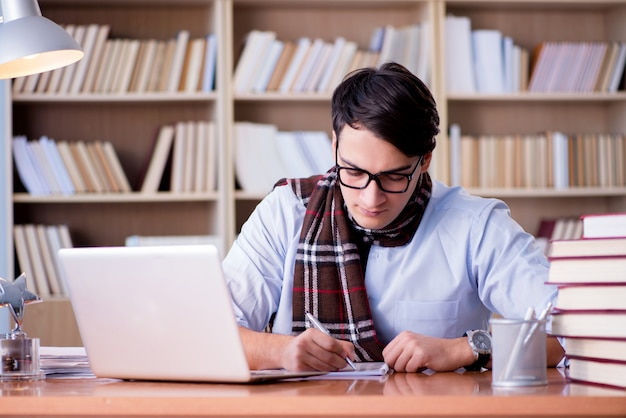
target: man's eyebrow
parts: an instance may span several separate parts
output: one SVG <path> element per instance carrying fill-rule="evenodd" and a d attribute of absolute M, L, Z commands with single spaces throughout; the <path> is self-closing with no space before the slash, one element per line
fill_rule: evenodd
<path fill-rule="evenodd" d="M 393 169 L 382 171 L 378 173 L 394 173 L 413 168 L 413 164 L 409 164 L 411 165 L 407 165 Z M 338 157 L 340 158 L 343 163 L 352 168 L 358 169 L 360 170 L 367 171 L 355 164 L 345 159 L 341 156 Z"/>

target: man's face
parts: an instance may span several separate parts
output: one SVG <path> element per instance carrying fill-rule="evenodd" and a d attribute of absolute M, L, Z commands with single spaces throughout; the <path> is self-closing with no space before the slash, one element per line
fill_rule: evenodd
<path fill-rule="evenodd" d="M 365 170 L 372 174 L 377 174 L 383 172 L 392 172 L 400 174 L 411 174 L 418 164 L 419 156 L 408 157 L 390 143 L 377 137 L 370 131 L 363 129 L 354 129 L 346 124 L 340 133 L 339 142 L 334 136 L 332 145 L 337 148 L 337 164 L 342 167 L 356 168 Z M 382 229 L 391 223 L 402 211 L 406 205 L 419 179 L 421 173 L 425 172 L 428 168 L 432 154 L 428 153 L 424 158 L 421 165 L 416 169 L 406 192 L 402 193 L 384 193 L 373 179 L 364 189 L 355 189 L 340 185 L 341 189 L 348 211 L 360 227 L 371 229 Z"/>

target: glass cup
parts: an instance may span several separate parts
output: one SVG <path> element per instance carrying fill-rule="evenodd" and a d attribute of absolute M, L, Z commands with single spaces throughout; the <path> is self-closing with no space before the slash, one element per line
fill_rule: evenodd
<path fill-rule="evenodd" d="M 513 387 L 547 385 L 547 378 L 546 332 L 545 327 L 547 320 L 521 320 L 494 318 L 490 321 L 492 330 L 492 386 Z"/>

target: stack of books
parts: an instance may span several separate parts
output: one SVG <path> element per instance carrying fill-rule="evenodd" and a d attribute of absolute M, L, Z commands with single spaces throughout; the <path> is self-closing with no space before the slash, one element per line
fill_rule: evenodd
<path fill-rule="evenodd" d="M 568 376 L 572 381 L 626 388 L 626 213 L 611 213 L 607 214 L 591 214 L 582 216 L 583 232 L 581 239 L 551 241 L 549 282 L 558 285 L 558 297 L 553 315 L 552 334 L 564 338 L 567 358 L 569 362 Z"/>

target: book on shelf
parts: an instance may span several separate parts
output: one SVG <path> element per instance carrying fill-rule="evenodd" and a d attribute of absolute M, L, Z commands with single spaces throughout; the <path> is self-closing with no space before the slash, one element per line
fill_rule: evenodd
<path fill-rule="evenodd" d="M 276 126 L 268 124 L 259 124 L 248 122 L 236 122 L 235 127 L 235 174 L 240 187 L 245 191 L 253 193 L 267 193 L 279 179 L 286 177 L 290 178 L 305 177 L 325 173 L 334 165 L 330 139 L 327 133 L 319 131 L 304 131 L 284 132 L 278 131 Z"/>
<path fill-rule="evenodd" d="M 104 24 L 99 26 L 94 44 L 88 60 L 88 66 L 85 74 L 85 78 L 80 89 L 81 93 L 94 92 L 94 84 L 97 76 L 98 70 L 102 65 L 102 59 L 105 47 L 110 31 L 110 25 Z"/>
<path fill-rule="evenodd" d="M 310 37 L 300 37 L 297 42 L 293 56 L 288 65 L 278 88 L 281 93 L 286 93 L 292 91 L 292 86 L 305 59 L 312 44 Z"/>
<path fill-rule="evenodd" d="M 27 288 L 34 293 L 43 298 L 51 296 L 60 296 L 67 295 L 67 287 L 60 272 L 57 254 L 59 249 L 72 247 L 72 242 L 67 225 L 18 224 L 17 224 L 13 228 L 13 233 L 15 240 L 15 248 L 20 271 L 25 273 L 27 282 Z"/>
<path fill-rule="evenodd" d="M 626 338 L 626 311 L 622 310 L 555 310 L 552 314 L 552 328 L 551 333 L 556 336 L 565 337 L 608 338 Z"/>
<path fill-rule="evenodd" d="M 605 213 L 586 214 L 581 216 L 583 227 L 583 237 L 586 238 L 622 237 L 626 237 L 626 212 L 611 212 Z"/>
<path fill-rule="evenodd" d="M 168 75 L 166 91 L 172 93 L 179 91 L 180 82 L 182 77 L 182 73 L 185 60 L 185 55 L 190 36 L 189 30 L 179 30 L 175 38 L 174 49 L 170 64 L 170 69 Z"/>
<path fill-rule="evenodd" d="M 259 71 L 262 66 L 262 62 L 266 57 L 272 43 L 276 38 L 276 33 L 272 31 L 251 30 L 246 36 L 233 76 L 233 85 L 235 92 L 240 93 L 249 92 Z"/>
<path fill-rule="evenodd" d="M 51 290 L 48 281 L 49 280 L 44 266 L 41 245 L 39 242 L 36 231 L 36 226 L 33 224 L 24 224 L 24 231 L 31 265 L 31 269 L 33 274 L 38 296 L 44 298 L 51 295 Z"/>
<path fill-rule="evenodd" d="M 623 74 L 626 61 L 626 53 L 623 42 L 598 42 L 546 41 L 539 44 L 535 50 L 529 84 L 529 90 L 533 92 L 575 92 L 579 93 L 600 92 L 616 92 Z"/>
<path fill-rule="evenodd" d="M 64 68 L 57 92 L 59 93 L 66 94 L 70 92 L 71 84 L 75 76 L 76 69 L 82 59 L 76 63 L 69 65 Z M 80 47 L 84 50 L 84 38 L 86 34 L 86 29 L 87 29 L 85 25 L 76 25 L 73 35 L 74 40 L 77 42 Z"/>
<path fill-rule="evenodd" d="M 577 357 L 569 357 L 569 368 L 567 373 L 568 379 L 574 382 L 587 383 L 613 387 L 617 388 L 626 389 L 626 361 L 621 361 L 601 359 L 596 359 Z"/>
<path fill-rule="evenodd" d="M 85 32 L 81 46 L 82 49 L 85 55 L 76 65 L 72 79 L 68 88 L 68 93 L 73 94 L 79 93 L 85 80 L 88 68 L 90 63 L 93 59 L 94 50 L 98 35 L 99 25 L 95 24 L 90 24 L 85 26 Z"/>
<path fill-rule="evenodd" d="M 202 37 L 200 38 L 195 38 L 190 40 L 187 49 L 187 53 L 185 57 L 185 64 L 183 65 L 179 90 L 186 92 L 196 92 L 200 90 L 202 81 L 201 79 L 203 62 L 205 61 L 204 55 L 206 51 L 206 38 Z"/>
<path fill-rule="evenodd" d="M 150 193 L 157 192 L 172 148 L 172 144 L 174 140 L 174 127 L 170 125 L 163 125 L 160 128 L 152 150 L 147 170 L 140 184 L 139 190 L 144 193 Z"/>
<path fill-rule="evenodd" d="M 215 34 L 211 33 L 206 36 L 206 48 L 203 65 L 201 87 L 201 91 L 206 92 L 214 91 L 217 54 L 217 38 Z"/>
<path fill-rule="evenodd" d="M 26 277 L 26 285 L 27 289 L 34 293 L 38 292 L 35 280 L 29 252 L 25 229 L 23 225 L 17 224 L 13 228 L 13 233 L 14 243 L 19 271 L 24 273 Z"/>

